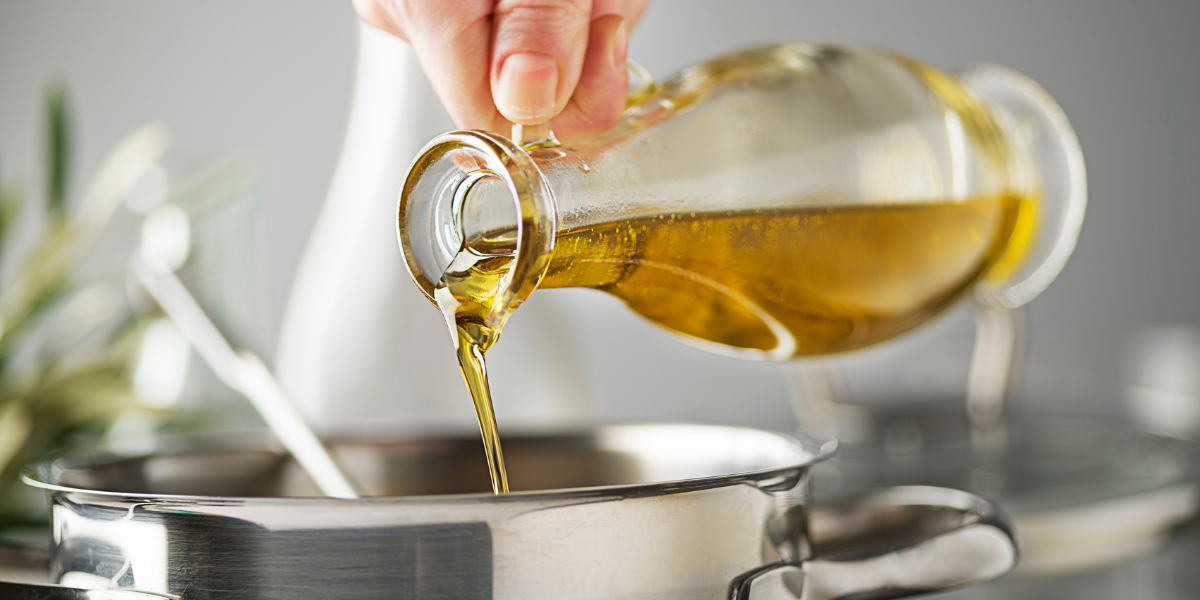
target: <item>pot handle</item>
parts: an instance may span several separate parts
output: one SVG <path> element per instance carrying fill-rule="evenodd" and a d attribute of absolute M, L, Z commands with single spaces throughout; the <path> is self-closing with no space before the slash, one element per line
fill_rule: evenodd
<path fill-rule="evenodd" d="M 808 536 L 814 555 L 798 564 L 776 563 L 745 574 L 731 584 L 730 600 L 832 600 L 854 598 L 889 599 L 936 592 L 996 578 L 1015 567 L 1019 551 L 1011 522 L 991 503 L 970 493 L 945 488 L 913 486 L 890 488 L 848 500 L 831 502 L 808 509 Z M 791 510 L 806 510 L 801 505 Z"/>
<path fill-rule="evenodd" d="M 128 590 L 93 590 L 53 585 L 44 585 L 20 583 L 0 582 L 0 600 L 169 600 L 177 597 L 148 592 Z"/>

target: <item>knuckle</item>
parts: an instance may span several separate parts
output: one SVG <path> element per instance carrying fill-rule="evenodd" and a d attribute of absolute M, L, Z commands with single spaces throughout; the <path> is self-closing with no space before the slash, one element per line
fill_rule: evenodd
<path fill-rule="evenodd" d="M 590 12 L 590 3 L 585 0 L 502 0 L 496 7 L 495 16 L 503 22 L 505 28 L 516 30 L 525 30 L 544 31 L 548 29 L 557 31 L 573 29 L 586 22 Z"/>
<path fill-rule="evenodd" d="M 397 12 L 406 23 L 416 32 L 427 38 L 443 44 L 472 44 L 478 42 L 474 38 L 478 32 L 477 28 L 481 22 L 487 22 L 491 17 L 493 0 L 393 0 Z"/>

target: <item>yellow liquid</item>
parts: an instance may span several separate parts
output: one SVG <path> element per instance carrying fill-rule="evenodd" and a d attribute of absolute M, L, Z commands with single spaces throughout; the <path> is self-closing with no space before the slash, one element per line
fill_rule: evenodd
<path fill-rule="evenodd" d="M 658 215 L 561 231 L 541 288 L 582 287 L 602 290 L 621 298 L 632 310 L 697 344 L 736 355 L 777 360 L 855 350 L 895 336 L 929 320 L 985 278 L 1003 280 L 1015 270 L 1030 243 L 1033 231 L 1035 199 L 1012 194 L 956 201 L 832 206 Z M 457 342 L 459 361 L 475 402 L 493 476 L 493 488 L 499 493 L 507 488 L 483 359 L 500 332 L 485 319 L 511 258 L 487 254 L 487 247 L 507 236 L 497 235 L 472 245 L 483 253 L 464 250 L 448 270 L 435 295 Z"/>
<path fill-rule="evenodd" d="M 498 288 L 511 263 L 510 257 L 489 257 L 463 249 L 449 267 L 435 290 L 435 300 L 449 327 L 460 369 L 472 399 L 484 444 L 493 490 L 496 494 L 507 493 L 509 488 L 487 375 L 485 353 L 497 340 L 501 330 L 488 324 L 487 316 Z"/>
<path fill-rule="evenodd" d="M 586 287 L 600 289 L 621 298 L 632 310 L 665 327 L 717 350 L 776 360 L 854 350 L 884 340 L 917 326 L 955 301 L 1008 256 L 1022 254 L 1030 238 L 1032 201 L 1015 196 L 999 196 L 954 202 L 859 205 L 655 216 L 576 229 L 561 233 L 547 274 L 539 287 Z"/>

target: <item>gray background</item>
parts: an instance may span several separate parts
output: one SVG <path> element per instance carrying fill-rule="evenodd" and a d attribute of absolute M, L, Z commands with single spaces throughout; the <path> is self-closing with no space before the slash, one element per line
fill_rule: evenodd
<path fill-rule="evenodd" d="M 794 39 L 852 41 L 889 46 L 945 68 L 979 60 L 1009 65 L 1037 79 L 1059 100 L 1078 131 L 1089 166 L 1090 208 L 1077 253 L 1058 282 L 1031 305 L 1032 345 L 1026 388 L 1031 398 L 1113 407 L 1123 381 L 1129 341 L 1143 328 L 1171 323 L 1200 328 L 1200 197 L 1200 121 L 1194 112 L 1200 92 L 1200 3 L 1190 0 L 829 0 L 734 2 L 660 1 L 652 5 L 632 39 L 630 54 L 660 77 L 703 57 L 749 44 Z M 69 80 L 79 137 L 78 175 L 92 174 L 104 152 L 124 133 L 150 118 L 165 118 L 174 132 L 172 151 L 176 156 L 215 157 L 236 149 L 248 152 L 262 168 L 263 188 L 247 258 L 257 274 L 253 296 L 260 319 L 236 335 L 270 359 L 293 273 L 325 192 L 339 152 L 354 72 L 356 21 L 348 1 L 216 0 L 188 3 L 145 0 L 4 0 L 0 5 L 0 176 L 39 191 L 38 99 L 41 82 L 56 72 Z M 685 348 L 652 333 L 625 340 L 604 339 L 606 327 L 591 327 L 598 342 L 587 355 L 601 373 L 615 374 L 601 389 L 603 400 L 635 417 L 685 416 L 747 422 L 769 421 L 785 414 L 784 385 L 774 365 L 740 364 Z M 910 387 L 961 369 L 965 335 L 961 314 L 924 335 L 940 339 L 914 360 L 903 343 L 849 361 L 887 363 L 897 354 L 910 354 L 892 367 Z M 655 376 L 655 366 L 626 356 L 621 347 L 649 344 L 668 371 L 712 378 L 710 400 L 745 389 L 776 399 L 744 403 L 734 412 L 717 400 L 694 402 L 691 409 L 650 410 L 641 399 L 669 395 L 679 381 Z M 618 311 L 606 311 L 597 319 L 627 319 Z M 762 379 L 781 383 L 742 387 L 742 383 Z"/>

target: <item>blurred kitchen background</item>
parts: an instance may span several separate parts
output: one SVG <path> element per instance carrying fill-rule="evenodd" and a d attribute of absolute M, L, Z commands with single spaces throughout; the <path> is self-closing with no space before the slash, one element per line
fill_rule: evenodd
<path fill-rule="evenodd" d="M 194 4 L 146 0 L 7 0 L 0 5 L 0 180 L 21 179 L 32 193 L 41 190 L 41 89 L 50 76 L 66 80 L 77 140 L 73 171 L 83 178 L 96 170 L 107 148 L 147 119 L 162 119 L 172 130 L 171 159 L 183 164 L 236 153 L 258 172 L 257 204 L 233 222 L 240 279 L 218 283 L 207 304 L 228 336 L 275 366 L 314 424 L 327 429 L 473 425 L 473 419 L 440 318 L 409 282 L 394 239 L 394 198 L 409 160 L 428 138 L 451 127 L 401 43 L 362 29 L 348 1 L 216 0 Z M 1078 132 L 1087 161 L 1090 190 L 1088 213 L 1076 253 L 1057 282 L 1028 307 L 1029 347 L 1019 401 L 1078 411 L 1117 413 L 1138 388 L 1200 396 L 1200 121 L 1194 109 L 1200 93 L 1200 4 L 1192 0 L 803 0 L 741 2 L 656 0 L 634 33 L 629 54 L 658 78 L 720 52 L 776 40 L 826 40 L 887 46 L 945 68 L 988 61 L 1015 68 L 1041 83 L 1061 104 Z M 791 428 L 792 368 L 717 357 L 672 341 L 600 293 L 557 291 L 538 295 L 518 313 L 491 357 L 500 426 L 584 420 L 689 420 Z M 871 403 L 900 397 L 953 396 L 964 388 L 972 331 L 967 309 L 963 308 L 904 340 L 837 361 L 849 396 Z M 226 301 L 221 302 L 221 285 L 237 286 Z"/>

